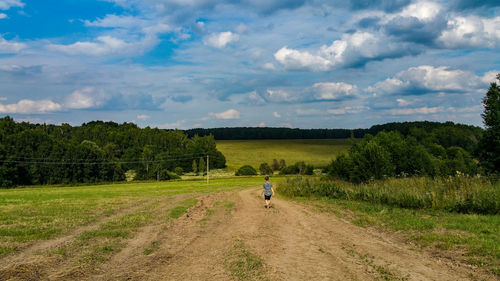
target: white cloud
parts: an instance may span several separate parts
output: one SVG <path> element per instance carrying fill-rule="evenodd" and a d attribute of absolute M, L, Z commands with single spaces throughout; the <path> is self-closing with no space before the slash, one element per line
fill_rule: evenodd
<path fill-rule="evenodd" d="M 239 40 L 239 35 L 228 31 L 225 32 L 217 33 L 213 33 L 208 36 L 203 40 L 204 44 L 213 47 L 221 49 L 225 47 L 230 43 L 235 42 Z"/>
<path fill-rule="evenodd" d="M 400 98 L 396 99 L 396 100 L 398 104 L 398 106 L 402 106 L 403 107 L 411 104 L 412 102 L 409 101 L 401 98 Z"/>
<path fill-rule="evenodd" d="M 7 15 L 3 13 L 0 13 L 0 19 L 4 19 L 7 18 Z"/>
<path fill-rule="evenodd" d="M 438 3 L 425 1 L 420 1 L 415 3 L 411 4 L 404 8 L 401 12 L 396 14 L 397 16 L 408 17 L 413 17 L 423 21 L 433 20 L 441 11 L 441 7 Z"/>
<path fill-rule="evenodd" d="M 277 112 L 273 112 L 273 116 L 276 118 L 281 118 L 281 115 Z"/>
<path fill-rule="evenodd" d="M 20 8 L 24 7 L 25 4 L 19 0 L 0 0 L 0 9 L 3 10 L 7 10 L 11 8 L 12 7 L 20 7 Z"/>
<path fill-rule="evenodd" d="M 9 98 L 6 97 L 0 97 L 0 101 L 5 101 Z"/>
<path fill-rule="evenodd" d="M 139 115 L 138 114 L 137 119 L 142 120 L 146 120 L 150 118 L 150 116 L 142 114 L 143 115 Z"/>
<path fill-rule="evenodd" d="M 219 113 L 212 113 L 211 115 L 215 116 L 215 118 L 220 119 L 239 119 L 240 117 L 240 112 L 234 109 L 229 109 L 229 110 Z"/>
<path fill-rule="evenodd" d="M 42 114 L 59 111 L 63 110 L 63 106 L 50 100 L 41 100 L 37 101 L 24 99 L 15 104 L 8 104 L 6 105 L 0 104 L 0 113 L 11 114 Z"/>
<path fill-rule="evenodd" d="M 350 96 L 357 96 L 359 92 L 357 86 L 341 82 L 324 82 L 322 83 L 315 83 L 312 87 L 315 93 L 314 98 L 317 100 L 334 100 L 344 98 Z"/>
<path fill-rule="evenodd" d="M 447 29 L 443 31 L 437 42 L 444 47 L 449 48 L 492 48 L 500 46 L 500 17 L 488 18 L 482 18 L 475 16 L 471 16 L 467 17 L 456 17 L 449 20 Z"/>
<path fill-rule="evenodd" d="M 407 70 L 399 72 L 392 78 L 388 78 L 384 81 L 378 82 L 373 86 L 368 87 L 366 91 L 371 92 L 375 95 L 386 94 L 417 95 L 435 92 L 452 92 L 456 93 L 467 92 L 474 92 L 481 91 L 487 84 L 483 81 L 484 79 L 468 71 L 457 70 L 453 70 L 445 66 L 436 67 L 424 65 L 422 66 L 412 67 Z M 490 71 L 485 75 L 491 76 Z"/>
<path fill-rule="evenodd" d="M 66 108 L 73 109 L 80 109 L 95 108 L 103 105 L 106 99 L 105 95 L 101 92 L 97 91 L 92 87 L 87 87 L 80 90 L 76 90 L 69 95 L 66 99 L 64 104 Z"/>
<path fill-rule="evenodd" d="M 294 93 L 280 89 L 276 90 L 267 89 L 266 93 L 266 97 L 268 101 L 275 102 L 295 102 L 299 100 L 300 96 L 296 93 L 294 91 Z"/>
<path fill-rule="evenodd" d="M 285 46 L 279 50 L 274 54 L 275 59 L 280 63 L 287 69 L 301 69 L 305 68 L 310 69 L 316 71 L 325 71 L 330 69 L 332 62 L 322 57 L 317 55 L 313 55 L 306 51 L 301 52 L 293 49 L 289 49 Z"/>
<path fill-rule="evenodd" d="M 263 69 L 270 70 L 275 70 L 276 68 L 274 64 L 272 63 L 268 63 L 270 62 L 266 63 L 262 66 Z"/>
<path fill-rule="evenodd" d="M 417 51 L 415 47 L 408 43 L 396 42 L 380 34 L 374 34 L 367 32 L 358 31 L 352 34 L 343 34 L 340 40 L 336 40 L 329 46 L 323 45 L 314 55 L 306 51 L 300 51 L 283 47 L 274 54 L 275 59 L 287 69 L 308 69 L 314 71 L 325 71 L 344 66 L 349 66 L 362 65 L 371 60 L 379 60 L 392 57 L 399 57 L 415 53 Z"/>
<path fill-rule="evenodd" d="M 126 42 L 120 39 L 109 36 L 101 36 L 96 38 L 98 42 L 77 42 L 69 45 L 55 44 L 49 44 L 47 47 L 51 50 L 59 51 L 71 55 L 77 55 L 81 54 L 83 55 L 98 56 L 112 54 L 119 54 L 128 53 L 134 50 L 135 44 Z"/>
<path fill-rule="evenodd" d="M 148 21 L 136 17 L 130 16 L 120 16 L 112 14 L 108 14 L 103 18 L 99 18 L 94 21 L 85 20 L 83 25 L 90 27 L 105 27 L 110 28 L 108 27 L 129 28 L 135 28 L 144 26 L 148 24 Z"/>
<path fill-rule="evenodd" d="M 364 111 L 368 110 L 369 108 L 365 106 L 348 106 L 344 107 L 335 109 L 329 109 L 328 108 L 327 113 L 334 115 L 354 114 Z"/>
<path fill-rule="evenodd" d="M 3 53 L 8 54 L 17 53 L 26 48 L 27 46 L 26 44 L 17 42 L 10 41 L 5 39 L 0 35 L 0 54 Z"/>
<path fill-rule="evenodd" d="M 266 124 L 263 122 L 262 122 L 258 124 L 257 127 L 266 127 Z"/>
<path fill-rule="evenodd" d="M 305 116 L 318 115 L 324 113 L 319 110 L 315 109 L 302 109 L 298 108 L 300 109 L 296 109 L 296 114 L 301 116 Z"/>
<path fill-rule="evenodd" d="M 418 114 L 422 114 L 426 115 L 429 114 L 433 114 L 446 111 L 445 110 L 445 108 L 441 106 L 437 107 L 426 107 L 414 108 L 400 109 L 396 109 L 388 110 L 389 113 L 393 115 L 405 115 Z"/>

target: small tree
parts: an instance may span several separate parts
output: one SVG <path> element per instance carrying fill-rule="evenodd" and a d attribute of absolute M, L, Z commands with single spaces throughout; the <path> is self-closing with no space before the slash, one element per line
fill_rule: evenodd
<path fill-rule="evenodd" d="M 193 173 L 196 174 L 198 173 L 198 169 L 196 168 L 198 168 L 196 160 L 193 160 L 192 167 Z"/>
<path fill-rule="evenodd" d="M 277 159 L 273 159 L 272 167 L 273 171 L 277 171 L 280 170 L 280 165 Z"/>
<path fill-rule="evenodd" d="M 492 82 L 488 91 L 482 101 L 484 106 L 484 113 L 481 115 L 486 129 L 481 140 L 480 140 L 478 153 L 481 165 L 487 173 L 494 174 L 500 173 L 500 85 L 494 82 Z M 500 73 L 496 77 L 500 82 Z"/>
<path fill-rule="evenodd" d="M 199 161 L 198 167 L 198 171 L 201 175 L 205 175 L 204 174 L 206 170 L 206 166 L 204 165 L 206 165 L 203 157 L 201 157 Z"/>
<path fill-rule="evenodd" d="M 248 165 L 245 165 L 241 167 L 236 171 L 235 175 L 238 176 L 256 175 L 257 175 L 257 171 L 252 166 Z"/>
<path fill-rule="evenodd" d="M 271 167 L 266 163 L 262 163 L 259 168 L 260 174 L 263 175 L 273 175 L 273 169 L 271 169 Z"/>
<path fill-rule="evenodd" d="M 279 163 L 279 168 L 280 170 L 286 167 L 286 164 L 284 159 L 281 159 Z"/>

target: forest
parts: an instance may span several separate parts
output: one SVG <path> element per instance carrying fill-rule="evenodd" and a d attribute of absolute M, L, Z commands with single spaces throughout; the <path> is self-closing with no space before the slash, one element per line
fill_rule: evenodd
<path fill-rule="evenodd" d="M 375 125 L 367 129 L 310 129 L 288 128 L 256 127 L 244 127 L 204 128 L 197 128 L 184 131 L 190 137 L 197 136 L 206 136 L 213 135 L 216 140 L 242 140 L 265 139 L 343 139 L 352 137 L 357 138 L 362 138 L 367 134 L 375 135 L 380 132 L 385 131 L 396 131 L 405 136 L 409 135 L 413 129 L 421 129 L 427 131 L 439 130 L 443 138 L 449 138 L 450 141 L 464 141 L 464 135 L 470 136 L 477 141 L 482 135 L 483 129 L 479 127 L 448 122 L 443 123 L 427 121 L 417 121 L 413 122 L 393 122 L 379 125 Z"/>
<path fill-rule="evenodd" d="M 180 173 L 193 171 L 193 163 L 202 162 L 208 154 L 211 168 L 225 168 L 225 157 L 216 148 L 215 140 L 212 136 L 194 137 L 190 138 L 180 130 L 163 130 L 155 128 L 140 128 L 132 123 L 118 124 L 114 122 L 95 121 L 74 127 L 67 124 L 58 125 L 32 124 L 25 122 L 18 123 L 8 116 L 0 119 L 0 187 L 10 187 L 20 185 L 30 185 L 108 182 L 125 180 L 125 171 L 135 170 L 135 179 L 148 179 L 163 180 L 177 177 Z"/>

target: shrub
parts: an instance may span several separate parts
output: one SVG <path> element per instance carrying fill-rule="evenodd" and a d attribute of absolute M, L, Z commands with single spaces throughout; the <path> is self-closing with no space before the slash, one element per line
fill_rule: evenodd
<path fill-rule="evenodd" d="M 248 165 L 244 165 L 237 170 L 235 174 L 237 176 L 242 176 L 257 175 L 257 171 L 252 166 Z"/>
<path fill-rule="evenodd" d="M 173 172 L 169 171 L 165 169 L 163 170 L 161 170 L 159 174 L 159 180 L 165 180 L 180 179 L 179 175 Z"/>
<path fill-rule="evenodd" d="M 273 175 L 273 169 L 266 163 L 262 163 L 259 168 L 260 174 L 263 175 Z"/>
<path fill-rule="evenodd" d="M 180 176 L 184 174 L 183 168 L 181 167 L 177 167 L 175 168 L 174 169 L 174 173 Z"/>

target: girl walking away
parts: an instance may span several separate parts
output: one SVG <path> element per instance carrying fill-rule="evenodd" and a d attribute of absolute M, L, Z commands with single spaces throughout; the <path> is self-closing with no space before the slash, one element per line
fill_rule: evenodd
<path fill-rule="evenodd" d="M 274 195 L 274 189 L 272 188 L 272 184 L 273 183 L 269 182 L 269 178 L 267 175 L 265 178 L 265 182 L 263 185 L 263 189 L 261 193 L 261 196 L 264 195 L 265 201 L 265 208 L 270 208 L 270 200 L 272 195 Z"/>

